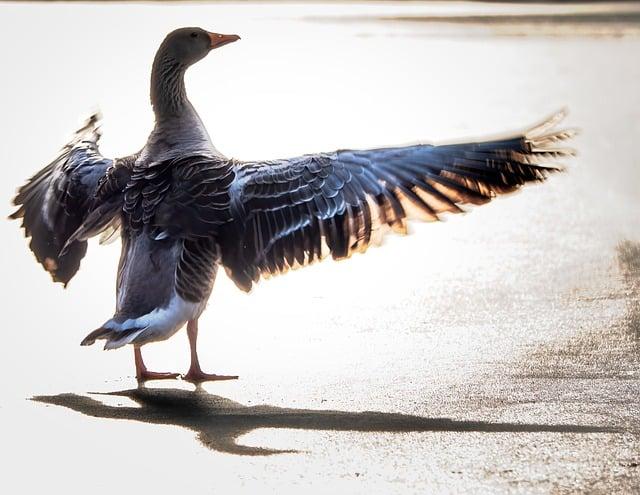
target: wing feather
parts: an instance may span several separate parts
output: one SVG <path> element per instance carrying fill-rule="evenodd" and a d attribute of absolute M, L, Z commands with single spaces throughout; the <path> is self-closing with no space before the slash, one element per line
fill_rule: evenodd
<path fill-rule="evenodd" d="M 31 237 L 30 246 L 38 261 L 50 274 L 55 282 L 68 283 L 78 270 L 87 249 L 86 239 L 107 229 L 117 231 L 119 223 L 117 218 L 122 202 L 121 190 L 126 182 L 133 157 L 114 160 L 103 157 L 98 149 L 100 116 L 94 113 L 75 134 L 73 138 L 62 150 L 56 159 L 36 174 L 19 190 L 14 199 L 14 204 L 19 207 L 9 218 L 21 219 L 26 237 Z"/>
<path fill-rule="evenodd" d="M 557 145 L 574 135 L 574 131 L 552 130 L 563 115 L 556 115 L 522 135 L 488 141 L 437 146 L 423 145 L 367 150 L 345 150 L 266 162 L 250 162 L 237 164 L 235 182 L 231 187 L 231 221 L 222 228 L 222 261 L 230 276 L 241 289 L 248 290 L 262 276 L 268 276 L 315 262 L 330 254 L 335 259 L 345 258 L 356 252 L 363 252 L 380 238 L 385 228 L 405 234 L 407 219 L 437 220 L 445 213 L 461 213 L 465 204 L 481 205 L 500 194 L 511 192 L 529 182 L 544 181 L 549 174 L 562 170 L 549 162 L 571 155 L 573 151 Z"/>

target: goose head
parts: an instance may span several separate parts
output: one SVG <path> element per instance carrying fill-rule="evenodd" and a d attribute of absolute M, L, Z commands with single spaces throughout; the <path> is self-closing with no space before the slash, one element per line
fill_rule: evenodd
<path fill-rule="evenodd" d="M 164 40 L 159 50 L 166 59 L 179 64 L 185 68 L 197 62 L 203 58 L 212 50 L 241 39 L 238 35 L 233 34 L 229 35 L 210 32 L 198 27 L 188 27 L 175 30 L 168 34 Z"/>
<path fill-rule="evenodd" d="M 151 78 L 151 102 L 158 121 L 183 115 L 193 110 L 187 99 L 184 83 L 184 74 L 189 67 L 203 58 L 212 50 L 239 40 L 239 36 L 234 34 L 228 35 L 209 32 L 201 28 L 193 27 L 179 28 L 168 34 L 158 49 L 153 64 Z"/>

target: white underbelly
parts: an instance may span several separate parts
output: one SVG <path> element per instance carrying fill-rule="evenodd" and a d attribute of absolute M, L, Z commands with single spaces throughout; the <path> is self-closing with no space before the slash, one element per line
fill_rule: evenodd
<path fill-rule="evenodd" d="M 148 313 L 136 318 L 127 319 L 119 323 L 113 320 L 106 323 L 103 327 L 123 332 L 136 329 L 132 332 L 127 332 L 126 338 L 108 342 L 104 348 L 109 349 L 117 348 L 130 343 L 141 345 L 152 342 L 166 340 L 184 326 L 187 321 L 199 318 L 206 305 L 206 301 L 195 303 L 184 300 L 174 292 L 167 306 L 155 309 Z"/>

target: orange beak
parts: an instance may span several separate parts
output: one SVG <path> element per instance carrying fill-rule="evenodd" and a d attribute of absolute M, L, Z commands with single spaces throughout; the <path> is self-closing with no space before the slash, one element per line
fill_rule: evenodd
<path fill-rule="evenodd" d="M 214 49 L 236 41 L 240 39 L 240 36 L 234 34 L 230 35 L 220 34 L 216 33 L 212 33 L 208 32 L 211 42 L 211 49 Z"/>

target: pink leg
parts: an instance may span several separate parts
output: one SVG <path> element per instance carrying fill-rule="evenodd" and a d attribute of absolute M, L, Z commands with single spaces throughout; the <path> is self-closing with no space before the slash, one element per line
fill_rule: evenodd
<path fill-rule="evenodd" d="M 177 379 L 180 374 L 176 373 L 156 372 L 148 371 L 144 363 L 139 346 L 134 346 L 134 355 L 136 371 L 136 377 L 139 382 L 142 382 L 150 380 L 169 379 Z"/>
<path fill-rule="evenodd" d="M 191 364 L 189 370 L 186 375 L 183 376 L 183 379 L 194 383 L 199 383 L 205 381 L 214 381 L 238 379 L 238 376 L 224 375 L 219 375 L 206 373 L 201 370 L 196 348 L 198 329 L 198 320 L 189 320 L 187 326 L 187 332 L 190 346 L 191 360 Z"/>

